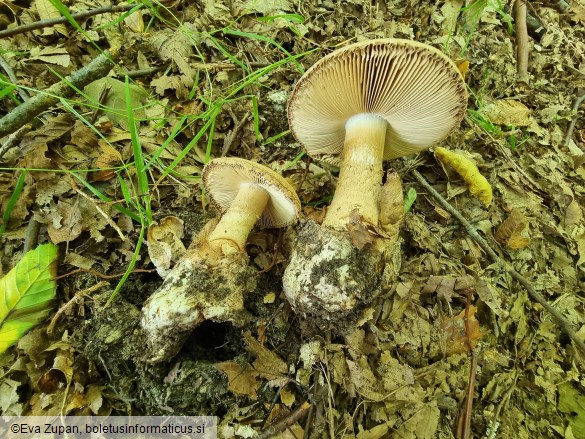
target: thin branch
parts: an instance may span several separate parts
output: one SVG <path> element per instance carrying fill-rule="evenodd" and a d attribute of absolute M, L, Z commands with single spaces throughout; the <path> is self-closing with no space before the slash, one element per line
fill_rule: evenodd
<path fill-rule="evenodd" d="M 67 277 L 80 273 L 88 273 L 100 278 L 108 280 L 111 280 L 119 278 L 125 275 L 125 273 L 121 273 L 110 275 L 106 275 L 91 269 L 79 268 L 69 272 L 58 276 L 53 279 L 58 280 Z M 156 269 L 134 269 L 131 273 L 151 273 L 156 271 Z"/>
<path fill-rule="evenodd" d="M 80 299 L 96 291 L 105 286 L 109 285 L 109 283 L 105 281 L 102 281 L 86 289 L 77 292 L 72 299 L 60 307 L 51 320 L 51 321 L 47 328 L 47 333 L 52 334 L 54 329 L 60 318 L 63 313 L 64 313 L 74 305 L 78 303 Z"/>
<path fill-rule="evenodd" d="M 414 170 L 412 172 L 417 181 L 427 190 L 440 205 L 459 221 L 469 235 L 488 255 L 492 260 L 500 265 L 515 279 L 525 288 L 531 297 L 548 311 L 557 325 L 575 344 L 585 356 L 585 343 L 579 339 L 575 331 L 565 317 L 555 308 L 547 302 L 543 296 L 534 289 L 528 280 L 514 269 L 509 263 L 498 256 L 488 243 L 459 212 L 434 189 L 418 171 Z"/>
<path fill-rule="evenodd" d="M 20 141 L 27 133 L 31 131 L 32 127 L 31 123 L 21 127 L 16 131 L 9 136 L 8 137 L 5 142 L 0 148 L 0 159 L 11 149 L 17 146 Z"/>
<path fill-rule="evenodd" d="M 305 401 L 298 408 L 283 419 L 273 424 L 261 433 L 258 439 L 266 439 L 271 438 L 277 434 L 283 431 L 293 425 L 303 417 L 310 410 L 311 404 Z"/>
<path fill-rule="evenodd" d="M 4 38 L 31 31 L 49 27 L 53 27 L 59 24 L 67 23 L 70 21 L 65 16 L 51 19 L 46 19 L 13 28 L 0 31 L 0 38 Z M 77 13 L 71 15 L 76 21 L 98 15 L 107 13 L 126 12 L 136 7 L 138 5 L 134 4 L 132 5 L 119 5 L 102 7 Z"/>
<path fill-rule="evenodd" d="M 579 108 L 584 101 L 585 103 L 585 94 L 584 94 L 576 99 L 572 109 L 574 114 L 568 129 L 565 136 L 564 143 L 564 147 L 568 147 L 570 143 L 574 129 L 576 125 L 578 117 L 578 112 Z"/>
<path fill-rule="evenodd" d="M 59 102 L 60 98 L 73 96 L 76 89 L 81 89 L 88 84 L 107 75 L 111 68 L 117 56 L 106 51 L 93 60 L 90 64 L 78 70 L 63 80 L 51 86 L 47 89 L 39 93 L 26 102 L 18 106 L 9 113 L 0 119 L 0 137 L 10 134 L 36 117 L 42 112 Z"/>
<path fill-rule="evenodd" d="M 514 15 L 516 26 L 516 44 L 517 66 L 517 77 L 518 81 L 523 83 L 528 84 L 529 80 L 528 67 L 528 60 L 529 50 L 527 24 L 527 9 L 526 0 L 516 0 L 514 6 Z"/>

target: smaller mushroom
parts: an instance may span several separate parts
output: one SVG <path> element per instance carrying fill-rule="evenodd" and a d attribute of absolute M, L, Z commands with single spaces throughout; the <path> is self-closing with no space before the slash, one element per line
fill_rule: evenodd
<path fill-rule="evenodd" d="M 178 352 L 191 331 L 205 320 L 220 322 L 230 321 L 241 324 L 246 321 L 243 303 L 243 292 L 255 289 L 253 271 L 249 266 L 245 246 L 249 234 L 255 225 L 265 228 L 285 227 L 296 222 L 300 209 L 300 202 L 294 190 L 284 178 L 265 166 L 239 158 L 221 158 L 210 161 L 205 167 L 202 174 L 203 183 L 212 203 L 222 214 L 221 220 L 211 220 L 194 240 L 183 259 L 173 268 L 160 287 L 146 302 L 143 308 L 141 324 L 146 333 L 150 350 L 147 355 L 151 363 L 169 360 Z"/>

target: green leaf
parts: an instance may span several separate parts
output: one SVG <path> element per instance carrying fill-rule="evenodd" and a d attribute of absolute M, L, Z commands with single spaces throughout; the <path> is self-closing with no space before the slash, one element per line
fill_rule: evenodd
<path fill-rule="evenodd" d="M 408 213 L 409 212 L 417 197 L 417 193 L 415 189 L 411 187 L 407 192 L 406 196 L 404 199 L 404 213 Z"/>
<path fill-rule="evenodd" d="M 44 244 L 28 252 L 0 281 L 0 354 L 6 350 L 46 317 L 51 308 L 51 303 L 55 296 L 56 284 L 53 279 L 56 274 L 56 261 L 58 248 L 52 244 Z"/>

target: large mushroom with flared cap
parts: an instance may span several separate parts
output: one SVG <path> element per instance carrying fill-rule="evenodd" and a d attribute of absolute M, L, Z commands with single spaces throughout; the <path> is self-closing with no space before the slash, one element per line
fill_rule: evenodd
<path fill-rule="evenodd" d="M 178 352 L 190 332 L 205 320 L 220 322 L 231 321 L 238 323 L 245 321 L 243 302 L 244 291 L 255 288 L 250 283 L 254 278 L 252 270 L 248 267 L 245 246 L 249 234 L 254 226 L 269 228 L 285 227 L 296 222 L 300 209 L 300 202 L 292 186 L 281 176 L 265 166 L 239 158 L 221 158 L 210 161 L 205 167 L 202 174 L 203 183 L 212 204 L 222 213 L 221 220 L 211 220 L 193 242 L 185 255 L 170 272 L 159 289 L 148 299 L 143 308 L 141 324 L 147 336 L 150 351 L 147 355 L 150 362 L 158 362 L 168 360 Z"/>
<path fill-rule="evenodd" d="M 460 123 L 465 111 L 467 100 L 464 81 L 455 64 L 439 50 L 425 44 L 400 39 L 381 39 L 353 44 L 333 52 L 313 65 L 298 82 L 289 99 L 288 114 L 291 131 L 310 156 L 339 165 L 340 171 L 335 194 L 321 227 L 311 224 L 303 226 L 284 277 L 284 291 L 293 307 L 303 313 L 334 317 L 351 311 L 360 299 L 372 298 L 381 287 L 385 248 L 389 245 L 388 238 L 380 234 L 382 239 L 360 252 L 347 236 L 348 227 L 357 221 L 364 227 L 374 230 L 383 230 L 385 218 L 381 218 L 383 161 L 418 152 L 441 140 Z M 366 280 L 362 274 L 364 266 L 370 267 Z M 317 235 L 310 240 L 308 233 Z M 373 272 L 380 273 L 372 278 Z"/>

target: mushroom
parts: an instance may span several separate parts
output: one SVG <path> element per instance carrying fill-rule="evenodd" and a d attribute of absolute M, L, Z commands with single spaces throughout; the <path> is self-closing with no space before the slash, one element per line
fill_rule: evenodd
<path fill-rule="evenodd" d="M 159 289 L 148 299 L 143 308 L 141 324 L 146 334 L 150 351 L 147 355 L 151 363 L 169 360 L 178 352 L 191 331 L 205 320 L 220 322 L 229 321 L 242 324 L 246 321 L 243 303 L 243 293 L 255 289 L 253 272 L 248 263 L 245 246 L 249 233 L 255 225 L 267 228 L 285 227 L 296 222 L 300 208 L 300 202 L 294 190 L 284 178 L 265 166 L 239 158 L 219 158 L 211 161 L 204 167 L 202 175 L 203 183 L 212 203 L 222 214 L 221 220 L 211 220 L 193 241 L 186 254 L 171 271 Z"/>
<path fill-rule="evenodd" d="M 283 280 L 285 294 L 295 309 L 303 313 L 318 314 L 325 319 L 342 316 L 351 311 L 359 300 L 371 300 L 381 289 L 388 258 L 396 259 L 396 236 L 390 237 L 383 233 L 388 219 L 380 215 L 384 203 L 382 185 L 383 161 L 418 152 L 443 139 L 462 120 L 467 100 L 464 80 L 454 63 L 440 51 L 428 45 L 407 40 L 381 39 L 356 43 L 331 53 L 312 66 L 297 83 L 289 99 L 288 114 L 290 130 L 311 157 L 339 165 L 340 169 L 336 190 L 321 227 L 307 223 L 301 228 Z M 371 230 L 375 236 L 370 245 L 360 251 L 352 244 L 347 228 L 360 227 Z M 362 267 L 369 267 L 366 279 Z M 389 270 L 396 273 L 397 266 Z"/>

